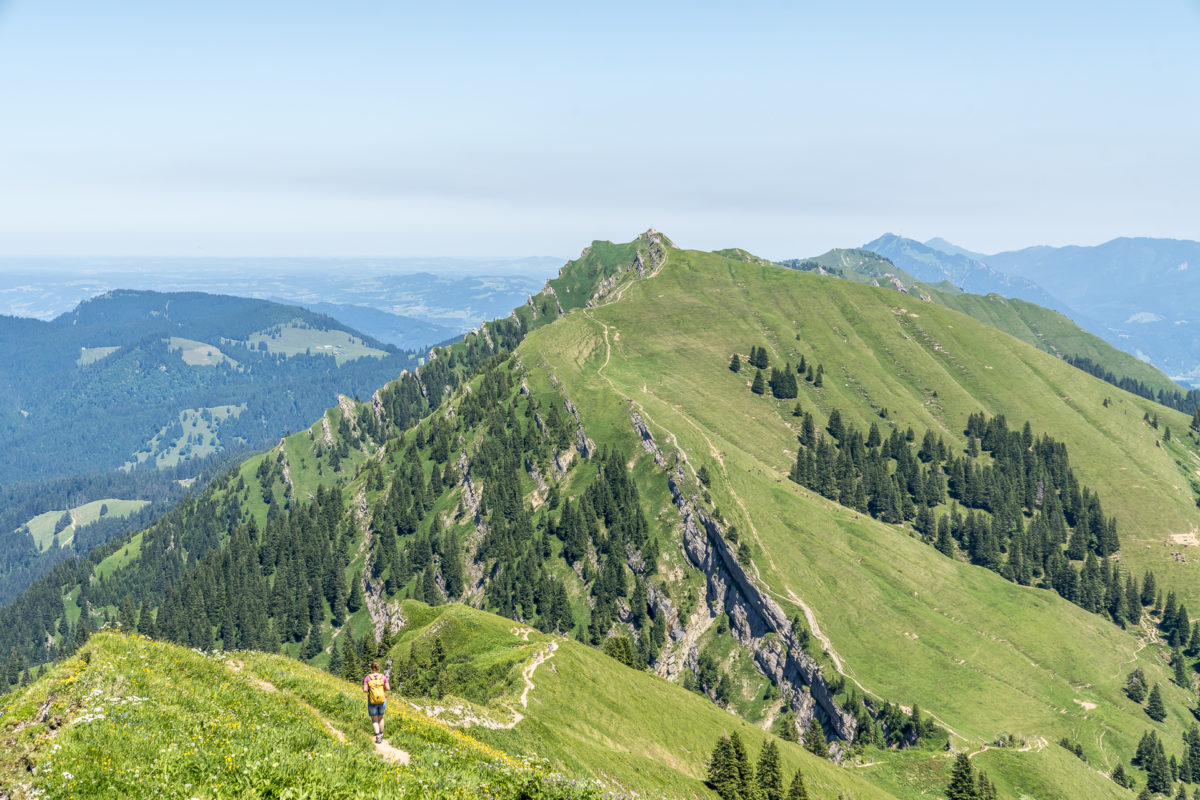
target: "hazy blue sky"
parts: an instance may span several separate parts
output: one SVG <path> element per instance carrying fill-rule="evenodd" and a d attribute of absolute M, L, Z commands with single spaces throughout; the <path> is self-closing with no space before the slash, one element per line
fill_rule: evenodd
<path fill-rule="evenodd" d="M 741 246 L 776 259 L 862 243 L 887 230 L 923 239 L 936 235 L 986 252 L 1035 244 L 1096 243 L 1122 234 L 1200 238 L 1200 3 L 1192 2 L 829 3 L 581 3 L 227 2 L 0 0 L 0 255 L 573 255 L 594 238 L 625 240 L 653 225 L 690 248 Z"/>

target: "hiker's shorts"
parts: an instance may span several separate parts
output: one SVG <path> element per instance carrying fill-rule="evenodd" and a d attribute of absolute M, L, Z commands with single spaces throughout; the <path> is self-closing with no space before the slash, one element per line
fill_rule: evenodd
<path fill-rule="evenodd" d="M 384 703 L 374 704 L 368 703 L 367 707 L 369 716 L 384 716 L 386 711 L 386 700 Z"/>

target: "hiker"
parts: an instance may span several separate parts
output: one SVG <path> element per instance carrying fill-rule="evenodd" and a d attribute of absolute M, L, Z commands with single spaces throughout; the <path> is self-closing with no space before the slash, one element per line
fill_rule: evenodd
<path fill-rule="evenodd" d="M 386 710 L 387 693 L 390 689 L 389 677 L 379 672 L 380 666 L 378 661 L 371 661 L 371 672 L 364 677 L 363 684 L 363 689 L 366 695 L 368 714 L 372 722 L 376 744 L 381 743 L 383 739 L 384 723 L 384 717 Z"/>

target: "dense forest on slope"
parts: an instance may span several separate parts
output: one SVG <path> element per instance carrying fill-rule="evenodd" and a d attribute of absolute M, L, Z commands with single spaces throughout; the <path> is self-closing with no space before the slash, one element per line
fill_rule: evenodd
<path fill-rule="evenodd" d="M 1160 645 L 1140 647 L 1131 634 L 1049 592 L 1034 592 L 930 548 L 914 528 L 883 523 L 787 481 L 805 426 L 795 401 L 747 391 L 750 377 L 727 368 L 736 342 L 757 341 L 755 360 L 823 366 L 793 387 L 815 428 L 867 430 L 873 422 L 889 446 L 888 481 L 903 461 L 924 465 L 906 431 L 928 429 L 937 464 L 963 468 L 962 503 L 970 510 L 1012 520 L 1026 514 L 1024 471 L 1015 513 L 1004 494 L 967 492 L 964 457 L 990 487 L 1016 477 L 984 468 L 1007 460 L 1023 435 L 997 421 L 1031 419 L 1046 450 L 1040 463 L 1074 504 L 1064 449 L 1080 495 L 1071 526 L 1097 532 L 1096 551 L 1113 547 L 1128 575 L 1152 565 L 1170 602 L 1151 597 L 1136 610 L 1141 631 L 1159 625 L 1177 643 L 1189 565 L 1130 545 L 1187 519 L 1194 498 L 1170 487 L 1195 449 L 1181 434 L 1168 441 L 1142 417 L 1153 407 L 1030 347 L 933 304 L 897 310 L 895 292 L 781 270 L 750 259 L 681 251 L 653 232 L 628 245 L 597 243 L 511 318 L 487 326 L 359 403 L 343 402 L 315 424 L 240 466 L 143 532 L 61 565 L 0 616 L 0 646 L 28 664 L 76 650 L 104 620 L 203 648 L 239 646 L 274 648 L 344 675 L 381 648 L 395 656 L 416 611 L 403 597 L 439 605 L 453 599 L 500 613 L 521 625 L 599 645 L 610 662 L 656 672 L 757 724 L 817 746 L 812 726 L 838 759 L 888 765 L 862 775 L 900 796 L 944 788 L 952 772 L 938 748 L 972 749 L 1000 792 L 1063 798 L 1066 786 L 1087 786 L 1090 796 L 1119 796 L 1123 789 L 1064 749 L 1037 744 L 1069 736 L 1106 769 L 1131 757 L 1147 724 L 1174 743 L 1185 733 L 1190 687 L 1173 683 L 1175 656 Z M 474 692 L 486 663 L 439 672 L 430 641 L 409 674 L 430 695 Z M 1159 691 L 1164 720 L 1155 720 L 1124 691 L 1125 676 L 1136 667 Z M 517 724 L 509 744 L 536 741 L 569 764 L 580 760 Z M 1164 423 L 1185 431 L 1187 417 L 1153 406 Z M 1127 469 L 1118 481 L 1103 465 L 1116 452 Z M 1082 497 L 1084 484 L 1105 501 L 1102 512 Z M 986 436 L 989 449 L 952 460 Z M 1131 480 L 1146 482 L 1136 493 L 1115 490 Z M 1023 745 L 977 749 L 1001 739 Z M 1106 540 L 1115 516 L 1121 540 Z"/>

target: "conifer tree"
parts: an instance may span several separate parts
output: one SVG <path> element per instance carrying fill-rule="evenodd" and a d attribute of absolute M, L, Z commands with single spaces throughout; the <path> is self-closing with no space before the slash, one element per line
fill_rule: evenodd
<path fill-rule="evenodd" d="M 799 741 L 799 737 L 796 725 L 796 717 L 795 712 L 790 705 L 784 708 L 778 719 L 779 737 L 785 741 L 796 743 Z"/>
<path fill-rule="evenodd" d="M 978 771 L 977 778 L 976 797 L 980 800 L 997 800 L 996 788 L 983 771 Z"/>
<path fill-rule="evenodd" d="M 958 754 L 951 773 L 951 778 L 946 791 L 946 800 L 978 800 L 977 783 L 974 770 L 970 762 L 968 754 L 964 751 Z"/>
<path fill-rule="evenodd" d="M 1185 670 L 1185 661 L 1181 648 L 1177 646 L 1172 650 L 1172 664 L 1174 681 L 1180 686 L 1187 687 L 1191 684 Z"/>
<path fill-rule="evenodd" d="M 738 800 L 739 772 L 735 759 L 731 742 L 728 736 L 721 736 L 718 741 L 710 757 L 707 776 L 707 781 L 722 800 Z"/>
<path fill-rule="evenodd" d="M 1169 763 L 1163 752 L 1161 742 L 1157 742 L 1154 750 L 1146 765 L 1147 777 L 1147 787 L 1152 793 L 1165 794 L 1170 792 L 1172 781 Z"/>
<path fill-rule="evenodd" d="M 155 626 L 154 610 L 148 597 L 143 600 L 138 617 L 138 632 L 143 635 L 152 638 L 156 637 L 157 633 Z"/>
<path fill-rule="evenodd" d="M 786 800 L 808 800 L 809 796 L 805 784 L 802 771 L 798 768 L 789 786 Z"/>
<path fill-rule="evenodd" d="M 1140 704 L 1145 699 L 1146 691 L 1146 678 L 1141 668 L 1135 668 L 1127 677 L 1124 690 L 1128 697 L 1135 702 Z"/>
<path fill-rule="evenodd" d="M 741 800 L 755 800 L 757 792 L 753 766 L 751 764 L 746 750 L 739 735 L 735 730 L 730 737 L 730 743 L 733 763 L 736 765 L 738 778 L 738 795 Z"/>
<path fill-rule="evenodd" d="M 1119 762 L 1112 772 L 1111 775 L 1112 780 L 1120 786 L 1127 789 L 1131 788 L 1129 777 L 1126 772 L 1123 762 Z"/>
<path fill-rule="evenodd" d="M 770 739 L 763 744 L 756 768 L 757 780 L 760 797 L 764 800 L 783 800 L 783 779 L 779 757 L 778 748 L 773 739 Z"/>
<path fill-rule="evenodd" d="M 741 371 L 741 362 L 738 354 L 734 353 L 731 358 L 729 368 L 732 372 L 737 373 Z"/>
<path fill-rule="evenodd" d="M 342 676 L 348 680 L 353 681 L 361 680 L 363 676 L 363 671 L 361 667 L 357 649 L 354 644 L 353 638 L 347 630 L 345 641 L 343 647 L 343 655 Z"/>
<path fill-rule="evenodd" d="M 337 676 L 341 676 L 343 671 L 344 663 L 344 648 L 339 646 L 335 642 L 331 649 L 330 659 L 326 670 L 331 674 Z"/>
<path fill-rule="evenodd" d="M 445 584 L 445 591 L 448 599 L 455 600 L 460 596 L 464 588 L 463 570 L 457 533 L 449 532 L 443 544 L 443 551 L 440 566 Z"/>
<path fill-rule="evenodd" d="M 1152 719 L 1158 722 L 1162 722 L 1166 718 L 1166 713 L 1159 685 L 1156 683 L 1153 687 L 1149 695 L 1146 710 L 1147 715 Z"/>
<path fill-rule="evenodd" d="M 352 581 L 347 602 L 347 608 L 351 614 L 363 607 L 365 601 L 362 587 L 361 572 L 356 572 Z"/>
<path fill-rule="evenodd" d="M 1147 570 L 1143 579 L 1140 599 L 1142 607 L 1148 607 L 1155 601 L 1157 590 L 1155 576 L 1151 571 Z"/>
<path fill-rule="evenodd" d="M 814 714 L 804 734 L 804 745 L 806 749 L 821 758 L 827 758 L 829 754 L 827 744 L 822 726 Z"/>
<path fill-rule="evenodd" d="M 944 515 L 938 519 L 936 549 L 945 556 L 953 558 L 955 555 L 955 548 L 953 539 L 951 533 L 951 528 L 949 515 Z"/>
<path fill-rule="evenodd" d="M 764 379 L 762 370 L 760 368 L 756 374 L 751 386 L 751 390 L 753 393 L 761 395 L 765 393 L 766 388 L 766 384 Z"/>

